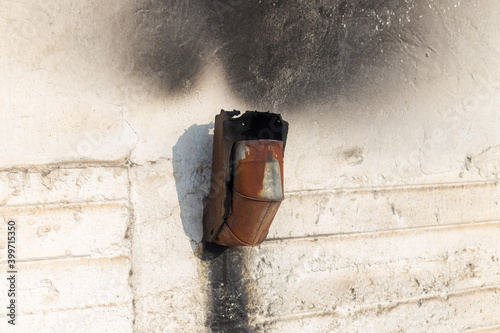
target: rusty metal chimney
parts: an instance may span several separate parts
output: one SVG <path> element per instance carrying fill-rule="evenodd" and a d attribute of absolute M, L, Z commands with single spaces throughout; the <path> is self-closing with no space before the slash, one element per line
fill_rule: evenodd
<path fill-rule="evenodd" d="M 210 194 L 205 202 L 203 222 L 204 241 L 227 246 L 255 246 L 261 243 L 266 237 L 273 219 L 284 197 L 283 166 L 283 159 L 288 129 L 288 123 L 282 119 L 281 115 L 267 112 L 248 111 L 239 117 L 240 111 L 227 112 L 223 110 L 216 117 L 215 124 L 212 163 L 212 173 Z"/>

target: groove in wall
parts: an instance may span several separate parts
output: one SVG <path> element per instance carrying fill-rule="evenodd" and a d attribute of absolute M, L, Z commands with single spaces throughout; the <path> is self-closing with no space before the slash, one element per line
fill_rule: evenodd
<path fill-rule="evenodd" d="M 438 183 L 401 184 L 382 186 L 358 187 L 346 187 L 327 189 L 305 189 L 290 191 L 286 191 L 284 195 L 289 195 L 293 196 L 300 195 L 310 195 L 327 193 L 348 192 L 354 192 L 387 191 L 411 189 L 417 190 L 424 189 L 432 189 L 470 187 L 478 187 L 490 185 L 496 185 L 500 184 L 498 180 L 483 180 L 479 181 L 451 182 Z"/>
<path fill-rule="evenodd" d="M 468 228 L 494 226 L 500 226 L 500 221 L 496 220 L 488 221 L 472 222 L 441 225 L 426 226 L 395 229 L 378 230 L 366 232 L 339 233 L 311 235 L 296 237 L 268 238 L 262 245 L 285 241 L 315 241 L 320 239 L 335 238 L 343 238 L 372 237 L 385 236 L 393 234 L 411 233 L 417 231 L 441 231 L 459 228 Z"/>
<path fill-rule="evenodd" d="M 24 260 L 22 259 L 16 259 L 16 263 L 20 264 L 21 266 L 24 264 L 28 264 L 32 266 L 38 264 L 45 266 L 53 264 L 56 265 L 61 264 L 67 262 L 73 264 L 79 264 L 83 262 L 88 263 L 92 262 L 113 261 L 129 261 L 131 257 L 125 256 L 105 256 L 99 257 L 87 255 L 83 255 L 81 256 L 58 257 L 44 258 L 32 258 Z M 8 262 L 5 260 L 0 263 L 0 264 L 4 264 Z"/>
<path fill-rule="evenodd" d="M 0 172 L 16 172 L 16 171 L 33 173 L 45 171 L 49 170 L 64 169 L 74 169 L 97 168 L 127 168 L 128 159 L 126 158 L 115 160 L 99 160 L 77 161 L 70 161 L 51 163 L 40 164 L 16 165 L 0 167 Z"/>
<path fill-rule="evenodd" d="M 39 310 L 36 312 L 29 312 L 21 313 L 24 315 L 35 315 L 46 314 L 56 312 L 62 312 L 80 310 L 88 309 L 101 308 L 111 308 L 115 307 L 126 306 L 130 304 L 132 302 L 128 301 L 124 301 L 122 302 L 114 302 L 103 304 L 91 304 L 83 306 L 64 308 L 53 310 L 55 309 L 43 309 Z"/>
<path fill-rule="evenodd" d="M 0 211 L 5 210 L 11 210 L 15 209 L 26 210 L 39 208 L 50 209 L 60 209 L 80 207 L 84 208 L 88 207 L 119 206 L 128 207 L 128 202 L 124 199 L 109 199 L 111 200 L 88 201 L 66 201 L 54 202 L 36 203 L 16 204 L 12 205 L 8 204 L 0 207 Z"/>
<path fill-rule="evenodd" d="M 481 327 L 470 329 L 463 330 L 462 333 L 491 333 L 500 332 L 500 323 L 499 325 L 495 325 L 486 327 Z"/>
<path fill-rule="evenodd" d="M 365 311 L 370 311 L 390 310 L 404 304 L 417 303 L 420 301 L 426 301 L 439 299 L 444 300 L 453 297 L 459 297 L 465 295 L 481 292 L 496 292 L 500 290 L 500 285 L 494 285 L 496 286 L 479 287 L 460 290 L 444 294 L 435 294 L 418 297 L 415 297 L 398 300 L 391 302 L 366 304 L 356 307 L 349 312 L 349 316 L 353 316 L 357 313 Z M 260 325 L 273 322 L 292 320 L 317 317 L 335 317 L 342 313 L 339 311 L 313 311 L 309 312 L 305 312 L 297 314 L 268 318 L 255 322 Z"/>

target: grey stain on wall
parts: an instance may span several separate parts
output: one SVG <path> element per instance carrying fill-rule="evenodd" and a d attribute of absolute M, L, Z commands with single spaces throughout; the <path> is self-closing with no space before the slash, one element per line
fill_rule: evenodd
<path fill-rule="evenodd" d="M 419 38 L 421 27 L 423 3 L 417 6 L 417 1 L 405 0 L 359 1 L 327 0 L 292 0 L 288 1 L 254 0 L 250 1 L 234 0 L 196 0 L 184 1 L 167 0 L 163 1 L 141 1 L 133 15 L 135 29 L 132 41 L 135 70 L 170 93 L 179 93 L 188 91 L 203 73 L 203 65 L 217 59 L 221 60 L 229 83 L 236 94 L 254 107 L 265 109 L 298 106 L 313 101 L 328 101 L 338 95 L 350 92 L 369 78 L 371 67 L 382 67 L 393 68 L 393 55 L 403 52 L 402 41 Z"/>
<path fill-rule="evenodd" d="M 208 11 L 203 1 L 164 0 L 162 1 L 143 1 L 137 2 L 132 14 L 125 14 L 127 20 L 131 20 L 135 27 L 131 38 L 132 54 L 135 72 L 143 77 L 153 85 L 158 85 L 163 90 L 168 92 L 181 93 L 189 90 L 200 74 L 203 63 L 207 56 L 210 49 L 208 41 L 212 38 L 208 29 Z"/>

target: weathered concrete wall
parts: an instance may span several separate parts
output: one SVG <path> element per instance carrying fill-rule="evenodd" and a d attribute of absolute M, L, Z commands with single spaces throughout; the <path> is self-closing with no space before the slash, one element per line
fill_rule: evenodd
<path fill-rule="evenodd" d="M 0 332 L 495 332 L 500 331 L 500 118 L 500 4 L 497 0 L 453 1 L 263 1 L 64 1 L 2 1 L 0 24 L 0 152 L 0 266 L 7 272 L 7 221 L 17 222 L 17 326 L 9 326 L 5 317 L 0 321 Z M 285 160 L 286 199 L 277 215 L 267 241 L 254 249 L 231 249 L 218 256 L 207 252 L 201 243 L 202 199 L 208 194 L 214 116 L 223 108 L 279 111 L 290 124 Z M 0 305 L 7 305 L 7 281 L 1 276 Z"/>

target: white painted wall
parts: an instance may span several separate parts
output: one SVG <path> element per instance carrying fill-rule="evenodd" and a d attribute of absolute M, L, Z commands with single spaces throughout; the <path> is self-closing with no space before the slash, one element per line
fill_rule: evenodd
<path fill-rule="evenodd" d="M 286 199 L 279 211 L 266 242 L 255 248 L 228 253 L 228 258 L 244 257 L 244 277 L 248 291 L 247 327 L 258 332 L 500 332 L 500 72 L 500 4 L 494 0 L 429 2 L 439 20 L 427 22 L 426 44 L 415 40 L 397 42 L 402 51 L 387 66 L 366 68 L 366 78 L 359 78 L 356 93 L 295 109 L 275 109 L 291 124 L 285 158 Z M 135 26 L 123 18 L 133 17 L 135 3 L 127 1 L 116 3 L 90 1 L 2 1 L 0 8 L 0 216 L 0 266 L 6 275 L 6 227 L 9 219 L 18 222 L 18 314 L 16 327 L 10 327 L 2 316 L 0 332 L 208 332 L 214 282 L 210 281 L 210 263 L 202 261 L 201 229 L 202 201 L 209 189 L 212 122 L 221 108 L 247 110 L 256 107 L 236 97 L 216 56 L 207 58 L 200 78 L 182 93 L 168 93 L 136 71 L 128 41 Z M 1 276 L 0 305 L 7 305 L 7 280 Z"/>

